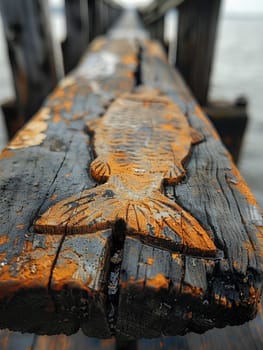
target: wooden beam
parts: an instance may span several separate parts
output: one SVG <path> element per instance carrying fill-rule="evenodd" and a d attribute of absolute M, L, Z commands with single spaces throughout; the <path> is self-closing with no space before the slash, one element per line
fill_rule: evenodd
<path fill-rule="evenodd" d="M 206 105 L 207 101 L 210 78 L 211 70 L 213 61 L 216 36 L 221 0 L 213 0 L 215 1 L 205 0 L 196 1 L 194 0 L 185 0 L 179 7 L 178 43 L 177 48 L 176 66 L 180 72 L 196 98 L 202 106 Z"/>
<path fill-rule="evenodd" d="M 165 54 L 159 44 L 148 39 L 142 28 L 138 27 L 131 33 L 131 23 L 139 23 L 131 12 L 119 22 L 120 27 L 94 42 L 80 66 L 69 76 L 62 81 L 41 110 L 12 141 L 1 154 L 0 165 L 0 327 L 45 334 L 71 334 L 81 328 L 86 335 L 107 338 L 115 335 L 120 340 L 128 340 L 182 334 L 192 331 L 201 333 L 211 328 L 243 323 L 255 317 L 262 287 L 262 234 L 263 222 L 261 212 L 254 198 L 211 125 L 179 76 L 168 64 Z"/>
<path fill-rule="evenodd" d="M 184 0 L 155 0 L 150 2 L 150 4 L 143 8 L 142 8 L 141 12 L 144 21 L 147 26 L 156 22 L 163 17 L 164 17 L 167 12 L 168 11 L 173 8 L 180 5 Z"/>
<path fill-rule="evenodd" d="M 50 27 L 48 23 L 47 5 L 46 1 L 40 0 L 35 1 L 29 0 L 22 1 L 16 0 L 12 1 L 4 0 L 0 4 L 1 12 L 3 19 L 5 33 L 7 42 L 10 61 L 13 74 L 13 79 L 15 86 L 16 97 L 15 106 L 11 108 L 12 114 L 6 115 L 7 121 L 9 135 L 12 135 L 38 110 L 44 99 L 55 85 L 57 80 L 54 57 L 51 40 Z"/>

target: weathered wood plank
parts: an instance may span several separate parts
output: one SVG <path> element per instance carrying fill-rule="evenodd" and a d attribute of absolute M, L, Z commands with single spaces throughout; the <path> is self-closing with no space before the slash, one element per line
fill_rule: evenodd
<path fill-rule="evenodd" d="M 188 210 L 211 234 L 217 246 L 223 253 L 222 258 L 218 260 L 202 259 L 182 256 L 183 260 L 179 295 L 173 294 L 176 301 L 176 312 L 181 314 L 181 322 L 173 326 L 171 314 L 173 309 L 172 302 L 168 302 L 171 295 L 169 284 L 173 285 L 169 272 L 164 271 L 165 261 L 169 261 L 170 257 L 164 258 L 157 266 L 156 276 L 162 276 L 163 285 L 161 285 L 159 293 L 154 292 L 155 298 L 150 299 L 149 304 L 154 300 L 151 306 L 151 314 L 156 310 L 160 310 L 161 303 L 166 303 L 169 311 L 169 318 L 171 326 L 168 333 L 182 334 L 187 330 L 202 332 L 214 326 L 221 327 L 227 324 L 235 324 L 240 323 L 243 317 L 252 318 L 256 313 L 258 295 L 261 289 L 260 285 L 262 264 L 262 216 L 249 190 L 221 144 L 217 135 L 192 98 L 182 84 L 179 76 L 174 74 L 167 64 L 163 53 L 158 45 L 151 42 L 144 42 L 141 61 L 142 83 L 149 88 L 157 89 L 162 93 L 170 96 L 175 102 L 179 104 L 188 116 L 190 124 L 205 136 L 205 141 L 193 147 L 191 157 L 186 163 L 186 178 L 175 186 L 165 185 L 165 192 L 169 198 L 174 200 Z M 119 327 L 121 333 L 133 334 L 134 338 L 141 330 L 145 337 L 156 336 L 167 332 L 161 316 L 157 317 L 156 325 L 149 324 L 153 319 L 145 301 L 152 292 L 147 283 L 147 279 L 142 277 L 140 270 L 144 275 L 146 266 L 130 271 L 131 265 L 140 266 L 142 255 L 140 245 L 130 244 L 126 241 L 124 248 L 124 257 L 122 265 L 123 276 L 121 280 L 121 289 L 117 328 Z M 165 296 L 157 302 L 163 293 Z"/>
<path fill-rule="evenodd" d="M 60 316 L 60 321 L 65 329 L 65 324 L 74 324 L 74 328 L 77 330 L 81 327 L 86 335 L 101 338 L 110 338 L 111 334 L 107 318 L 107 306 L 106 302 L 107 280 L 110 263 L 110 241 L 111 231 L 85 235 L 67 235 L 64 240 L 58 255 L 50 280 L 50 287 L 51 293 L 54 297 L 56 305 L 56 311 Z"/>
<path fill-rule="evenodd" d="M 126 33 L 125 29 L 114 28 L 109 38 L 100 38 L 92 44 L 90 51 L 76 70 L 59 85 L 39 114 L 18 134 L 4 151 L 0 159 L 1 183 L 1 246 L 0 318 L 1 326 L 40 334 L 73 333 L 81 327 L 86 334 L 101 337 L 118 336 L 120 340 L 165 335 L 184 334 L 190 331 L 203 332 L 213 327 L 222 327 L 228 324 L 241 324 L 255 316 L 262 285 L 262 216 L 253 197 L 232 162 L 214 130 L 183 84 L 179 75 L 168 66 L 164 53 L 158 44 L 148 40 L 141 29 L 135 34 L 131 32 L 129 40 L 120 38 Z M 182 244 L 165 245 L 161 243 L 168 238 L 141 230 L 137 223 L 151 223 L 156 212 L 152 203 L 138 222 L 134 211 L 129 225 L 130 214 L 128 210 L 107 217 L 115 208 L 111 200 L 121 188 L 123 193 L 116 203 L 125 207 L 137 201 L 149 201 L 153 193 L 162 197 L 162 211 L 156 220 L 160 223 L 169 213 L 179 220 L 171 232 L 182 239 Z M 203 233 L 207 235 L 203 242 L 212 242 L 208 250 L 201 247 L 189 249 L 193 240 L 185 238 L 187 234 Z M 89 212 L 100 211 L 106 218 L 104 224 L 91 222 L 85 214 Z M 72 213 L 67 218 L 69 225 L 58 223 L 57 217 L 62 207 Z M 111 172 L 101 173 L 96 165 L 99 157 L 110 165 Z M 80 213 L 78 202 L 84 192 L 89 196 L 88 202 Z M 87 121 L 94 131 L 93 136 L 83 131 Z M 186 213 L 192 219 L 186 221 L 195 224 L 185 227 Z M 84 216 L 84 229 L 79 223 L 79 214 Z M 47 221 L 44 226 L 39 225 L 44 217 Z M 198 227 L 197 232 L 190 231 L 192 226 Z M 137 20 L 129 18 L 128 26 Z M 113 192 L 108 189 L 109 185 L 115 186 Z M 72 226 L 74 214 L 78 219 Z M 129 177 L 120 183 L 128 172 Z"/>
<path fill-rule="evenodd" d="M 39 114 L 18 134 L 4 151 L 1 157 L 1 191 L 5 194 L 1 196 L 1 293 L 5 293 L 1 298 L 1 326 L 39 333 L 54 334 L 62 332 L 68 334 L 76 331 L 81 324 L 76 311 L 66 310 L 56 313 L 57 308 L 61 310 L 61 298 L 77 309 L 84 306 L 68 294 L 63 295 L 64 285 L 57 273 L 63 265 L 63 253 L 69 241 L 62 235 L 46 235 L 38 236 L 32 229 L 33 219 L 43 210 L 64 197 L 95 185 L 94 181 L 88 176 L 87 165 L 92 161 L 92 151 L 88 144 L 89 136 L 83 132 L 85 121 L 98 117 L 104 110 L 111 99 L 125 90 L 129 92 L 133 87 L 137 56 L 137 46 L 123 41 L 116 42 L 105 38 L 94 42 L 89 54 L 82 64 L 72 75 L 60 84 Z M 94 318 L 98 313 L 98 309 L 104 305 L 103 296 L 101 300 L 95 296 L 90 298 L 94 304 L 94 311 L 90 305 L 83 307 L 92 311 Z M 99 283 L 90 287 L 98 290 L 99 294 L 104 292 L 105 277 L 101 277 L 97 266 L 92 267 L 98 273 Z M 90 326 L 89 332 L 98 332 L 98 327 L 103 327 L 102 322 Z M 99 259 L 107 265 L 107 256 L 102 249 Z M 90 313 L 85 317 L 85 323 L 89 322 Z M 61 286 L 61 291 L 57 291 L 57 284 Z M 84 248 L 86 239 L 82 238 Z M 59 250 L 62 255 L 57 259 Z M 80 261 L 75 257 L 76 265 Z M 83 276 L 83 285 L 87 277 Z"/>

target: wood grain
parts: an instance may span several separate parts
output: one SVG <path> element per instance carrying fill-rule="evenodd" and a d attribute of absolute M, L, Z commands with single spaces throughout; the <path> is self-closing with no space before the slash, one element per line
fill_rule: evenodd
<path fill-rule="evenodd" d="M 125 34 L 125 27 L 115 29 L 109 37 L 100 38 L 94 42 L 79 67 L 61 82 L 44 106 L 49 112 L 45 127 L 34 133 L 46 136 L 34 145 L 28 145 L 23 136 L 28 136 L 29 125 L 17 135 L 20 147 L 7 147 L 1 155 L 0 164 L 0 259 L 0 326 L 40 334 L 71 334 L 82 328 L 85 334 L 106 339 L 115 334 L 120 339 L 152 338 L 167 335 L 184 334 L 191 331 L 201 333 L 211 328 L 243 323 L 255 317 L 262 286 L 262 215 L 253 196 L 237 170 L 214 130 L 176 72 L 167 63 L 165 55 L 158 44 L 145 38 L 140 28 L 138 41 L 131 35 L 128 40 L 120 37 Z M 96 211 L 94 197 L 98 198 L 104 216 L 115 210 L 112 200 L 117 192 L 116 183 L 110 179 L 120 177 L 120 155 L 112 148 L 122 146 L 128 156 L 122 160 L 132 181 L 123 181 L 132 197 L 137 189 L 154 188 L 163 199 L 169 211 L 179 207 L 181 213 L 188 213 L 200 226 L 216 248 L 218 254 L 204 255 L 203 243 L 196 251 L 187 250 L 190 240 L 183 247 L 165 245 L 161 239 L 144 239 L 142 234 L 137 234 L 136 222 L 130 219 L 132 230 L 128 230 L 122 213 L 119 219 L 111 215 L 110 224 L 97 226 L 87 221 L 93 230 L 80 232 L 67 225 L 58 231 L 48 228 L 37 234 L 33 223 L 52 208 L 56 208 L 73 196 L 72 207 L 79 200 L 82 193 L 90 195 L 89 206 Z M 149 150 L 142 147 L 143 143 L 155 129 L 148 129 L 153 120 L 163 132 L 149 139 Z M 132 162 L 140 167 L 147 166 L 147 177 L 134 175 L 131 169 Z M 169 145 L 172 137 L 180 144 L 177 155 L 172 159 Z M 116 199 L 127 209 L 127 203 L 139 200 L 127 198 L 125 191 Z M 104 164 L 108 163 L 112 173 L 102 175 L 97 160 Z M 192 144 L 193 129 L 204 136 L 202 142 Z M 95 131 L 93 136 L 84 131 L 86 123 Z M 175 123 L 185 129 L 178 133 Z M 176 168 L 182 172 L 171 172 L 171 165 Z M 164 122 L 168 108 L 171 116 Z M 127 131 L 135 125 L 135 132 Z M 148 211 L 146 220 L 152 220 Z M 165 155 L 158 154 L 164 149 Z"/>
<path fill-rule="evenodd" d="M 1 327 L 41 334 L 75 333 L 83 320 L 87 324 L 94 316 L 98 321 L 90 324 L 88 333 L 97 334 L 100 328 L 100 336 L 109 336 L 108 327 L 105 323 L 104 288 L 107 269 L 99 271 L 97 267 L 107 263 L 108 255 L 104 250 L 109 250 L 109 239 L 103 245 L 97 239 L 97 257 L 100 262 L 94 265 L 91 260 L 90 265 L 97 277 L 95 284 L 91 284 L 90 290 L 81 291 L 80 285 L 86 283 L 87 277 L 83 271 L 75 280 L 62 281 L 60 272 L 65 261 L 65 250 L 69 243 L 69 238 L 65 239 L 64 235 L 39 235 L 34 232 L 32 225 L 39 212 L 44 211 L 51 205 L 67 196 L 95 186 L 95 181 L 88 175 L 87 166 L 92 160 L 92 148 L 88 145 L 90 138 L 84 131 L 84 126 L 87 120 L 96 118 L 103 112 L 112 98 L 124 91 L 128 92 L 133 88 L 137 54 L 136 44 L 121 41 L 117 42 L 104 38 L 94 42 L 87 57 L 83 60 L 83 64 L 60 84 L 50 97 L 40 114 L 47 110 L 49 118 L 45 119 L 45 130 L 36 130 L 34 127 L 39 118 L 39 114 L 22 130 L 18 134 L 14 140 L 3 152 L 0 159 L 1 187 L 1 222 L 0 226 L 1 280 L 0 284 L 1 296 L 0 310 Z M 100 71 L 108 57 L 114 58 L 114 64 L 109 71 Z M 73 265 L 77 266 L 80 258 L 72 250 Z M 34 130 L 34 136 L 37 141 L 34 145 L 27 130 Z M 85 236 L 79 239 L 84 242 L 77 245 L 85 247 L 88 241 Z M 77 311 L 84 307 L 83 317 L 81 322 Z M 75 282 L 75 296 L 68 292 Z M 62 310 L 62 306 L 69 305 L 68 309 Z M 65 265 L 65 273 L 70 271 Z M 72 285 L 68 290 L 67 284 Z M 73 242 L 78 239 L 74 236 Z M 78 300 L 83 298 L 83 303 Z"/>

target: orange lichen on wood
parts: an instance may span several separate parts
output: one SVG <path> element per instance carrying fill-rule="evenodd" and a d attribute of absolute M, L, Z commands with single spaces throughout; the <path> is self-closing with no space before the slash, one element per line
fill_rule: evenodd
<path fill-rule="evenodd" d="M 168 289 L 169 285 L 169 279 L 168 279 L 162 274 L 160 273 L 155 276 L 155 277 L 147 279 L 146 285 L 149 287 L 157 289 Z"/>
<path fill-rule="evenodd" d="M 182 288 L 182 293 L 187 294 L 189 294 L 193 296 L 194 297 L 196 297 L 204 294 L 204 292 L 201 288 L 197 287 L 194 287 L 187 284 L 185 284 Z"/>
<path fill-rule="evenodd" d="M 195 108 L 195 113 L 198 118 L 204 123 L 207 132 L 212 135 L 215 140 L 220 140 L 220 138 L 217 132 L 213 126 L 212 125 L 212 124 L 204 114 L 204 113 L 199 105 L 196 105 Z"/>
<path fill-rule="evenodd" d="M 62 121 L 61 115 L 59 113 L 55 113 L 53 117 L 53 121 L 54 123 L 58 123 Z"/>
<path fill-rule="evenodd" d="M 8 159 L 14 157 L 15 153 L 11 151 L 6 148 L 5 148 L 0 155 L 0 159 L 5 159 L 3 158 Z"/>
<path fill-rule="evenodd" d="M 21 230 L 26 226 L 23 224 L 18 224 L 16 227 L 17 229 Z"/>
<path fill-rule="evenodd" d="M 216 248 L 208 232 L 204 230 L 195 218 L 176 203 L 170 200 L 162 194 L 163 183 L 176 184 L 184 177 L 186 172 L 183 165 L 184 160 L 188 157 L 193 143 L 202 141 L 202 136 L 189 125 L 187 120 L 178 107 L 170 99 L 146 94 L 130 94 L 117 99 L 110 107 L 103 118 L 88 125 L 90 131 L 95 132 L 94 139 L 94 146 L 97 157 L 91 164 L 91 174 L 99 183 L 106 182 L 105 184 L 66 199 L 53 206 L 35 222 L 35 227 L 39 232 L 70 233 L 81 233 L 92 232 L 113 227 L 118 220 L 124 221 L 128 232 L 132 234 L 138 234 L 151 239 L 158 239 L 181 251 L 213 256 L 216 254 Z"/>
<path fill-rule="evenodd" d="M 107 42 L 106 38 L 101 36 L 102 37 L 97 37 L 91 44 L 89 48 L 89 52 L 90 51 L 94 52 L 101 51 L 103 47 L 107 44 Z"/>
<path fill-rule="evenodd" d="M 133 65 L 137 64 L 137 60 L 135 56 L 131 54 L 132 55 L 125 55 L 121 60 L 122 63 L 126 65 L 135 64 Z"/>
<path fill-rule="evenodd" d="M 0 245 L 7 243 L 9 239 L 9 236 L 6 234 L 1 234 L 0 237 Z"/>
<path fill-rule="evenodd" d="M 148 258 L 147 260 L 147 264 L 150 265 L 152 265 L 154 263 L 154 259 L 152 258 Z"/>
<path fill-rule="evenodd" d="M 106 231 L 102 231 L 95 234 L 90 234 L 86 236 L 71 235 L 67 235 L 60 250 L 60 253 L 52 274 L 51 288 L 54 290 L 61 290 L 64 288 L 75 288 L 87 291 L 87 292 L 98 291 L 103 284 L 104 274 L 106 276 L 108 263 L 110 256 L 109 240 L 110 233 Z"/>
<path fill-rule="evenodd" d="M 231 172 L 233 175 L 233 179 L 228 179 L 231 185 L 238 189 L 241 194 L 247 199 L 248 203 L 254 206 L 257 206 L 257 203 L 255 198 L 248 186 L 247 184 L 241 176 L 241 175 L 237 168 L 233 165 Z"/>
<path fill-rule="evenodd" d="M 149 40 L 145 40 L 145 45 L 146 45 L 149 56 L 155 57 L 154 56 L 159 58 L 164 61 L 167 62 L 167 57 L 161 45 L 156 41 Z"/>
<path fill-rule="evenodd" d="M 45 238 L 45 242 L 44 246 L 32 248 L 32 242 L 25 241 L 23 249 L 19 257 L 15 257 L 10 261 L 1 263 L 0 270 L 0 298 L 6 297 L 10 297 L 14 294 L 27 289 L 36 289 L 38 288 L 47 289 L 51 271 L 61 238 L 60 236 L 46 235 Z"/>
<path fill-rule="evenodd" d="M 47 121 L 50 117 L 50 108 L 42 108 L 38 114 L 28 123 L 22 128 L 9 144 L 7 147 L 10 149 L 18 149 L 23 148 L 40 145 L 46 137 L 45 133 L 43 132 L 47 130 Z"/>

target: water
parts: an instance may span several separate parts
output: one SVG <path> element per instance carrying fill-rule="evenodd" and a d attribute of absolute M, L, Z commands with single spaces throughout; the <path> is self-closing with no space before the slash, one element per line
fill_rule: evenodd
<path fill-rule="evenodd" d="M 263 156 L 262 152 L 263 144 L 263 140 L 262 136 L 263 130 L 263 47 L 263 18 L 249 17 L 226 17 L 221 20 L 218 32 L 218 39 L 213 72 L 211 80 L 211 88 L 210 97 L 213 99 L 233 99 L 239 95 L 244 95 L 248 97 L 249 101 L 249 108 L 250 122 L 245 137 L 241 158 L 239 165 L 241 172 L 256 196 L 262 207 L 263 205 L 263 188 L 261 181 L 263 174 Z"/>
<path fill-rule="evenodd" d="M 12 78 L 11 77 L 11 72 L 8 63 L 7 51 L 6 47 L 6 43 L 3 37 L 3 30 L 1 18 L 0 16 L 0 82 L 1 80 L 0 89 L 0 104 L 7 100 L 11 99 L 14 95 Z M 3 119 L 3 117 L 1 109 L 0 110 L 0 150 L 4 147 L 7 141 L 6 131 Z"/>
<path fill-rule="evenodd" d="M 218 39 L 213 72 L 211 80 L 211 86 L 210 97 L 213 99 L 234 99 L 239 95 L 244 95 L 248 97 L 250 106 L 249 108 L 250 122 L 246 135 L 241 160 L 239 166 L 243 175 L 258 199 L 259 203 L 263 206 L 263 187 L 260 180 L 263 176 L 263 157 L 262 153 L 263 143 L 263 139 L 261 135 L 263 132 L 263 43 L 263 18 L 248 17 L 244 18 L 225 17 L 221 20 L 218 32 Z M 10 71 L 8 68 L 4 42 L 1 36 L 2 29 L 0 25 L 0 103 L 13 95 L 12 83 L 10 76 Z M 6 142 L 3 131 L 4 126 L 0 114 L 0 150 Z"/>

